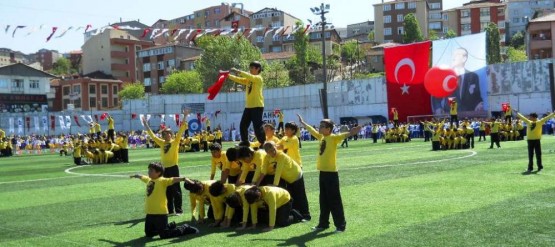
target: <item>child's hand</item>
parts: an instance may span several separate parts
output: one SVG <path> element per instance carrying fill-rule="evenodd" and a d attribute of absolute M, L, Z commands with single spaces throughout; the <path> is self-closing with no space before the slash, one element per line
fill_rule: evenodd
<path fill-rule="evenodd" d="M 304 121 L 301 115 L 299 114 L 297 114 L 298 118 L 299 118 L 299 122 L 304 125 L 305 125 Z"/>

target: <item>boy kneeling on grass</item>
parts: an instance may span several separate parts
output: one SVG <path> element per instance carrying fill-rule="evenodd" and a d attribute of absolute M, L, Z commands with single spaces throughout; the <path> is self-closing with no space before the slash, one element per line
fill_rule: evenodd
<path fill-rule="evenodd" d="M 164 173 L 164 168 L 160 162 L 153 162 L 148 165 L 148 176 L 138 174 L 130 176 L 132 178 L 136 178 L 140 179 L 147 184 L 146 189 L 145 211 L 146 215 L 145 222 L 145 233 L 146 237 L 151 238 L 158 235 L 163 239 L 177 237 L 189 234 L 194 234 L 199 232 L 199 230 L 186 224 L 177 227 L 174 221 L 168 224 L 168 213 L 166 191 L 167 187 L 175 183 L 186 180 L 186 177 L 178 177 L 166 178 L 161 175 Z"/>

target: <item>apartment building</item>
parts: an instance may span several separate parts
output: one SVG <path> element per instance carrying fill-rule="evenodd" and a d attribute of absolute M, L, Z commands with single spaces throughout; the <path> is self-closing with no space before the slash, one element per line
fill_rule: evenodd
<path fill-rule="evenodd" d="M 506 11 L 506 27 L 505 25 L 506 33 L 506 37 L 509 41 L 515 33 L 521 32 L 526 30 L 526 26 L 530 20 L 535 18 L 538 12 L 545 10 L 551 10 L 555 9 L 555 1 L 551 0 L 507 0 L 506 3 L 507 6 Z"/>
<path fill-rule="evenodd" d="M 443 11 L 444 21 L 444 26 L 448 29 L 455 31 L 458 37 L 459 36 L 483 32 L 490 23 L 496 23 L 500 33 L 500 41 L 503 45 L 505 41 L 505 22 L 506 4 L 500 0 L 483 0 L 481 1 L 473 1 L 463 4 L 463 6 Z"/>
<path fill-rule="evenodd" d="M 284 31 L 284 27 L 290 27 L 284 32 L 290 33 L 295 24 L 301 20 L 283 11 L 273 8 L 265 8 L 250 15 L 251 23 L 251 27 L 257 29 L 250 38 L 251 42 L 260 49 L 262 53 L 273 52 L 280 52 L 284 51 L 283 46 L 283 35 L 275 35 L 275 32 Z"/>
<path fill-rule="evenodd" d="M 0 112 L 40 112 L 52 105 L 54 94 L 50 86 L 50 79 L 57 77 L 50 74 L 21 63 L 14 63 L 12 64 L 0 67 Z"/>
<path fill-rule="evenodd" d="M 527 48 L 528 59 L 538 59 L 553 58 L 555 53 L 555 13 L 552 12 L 543 16 L 530 20 L 530 21 L 526 30 L 527 34 L 527 39 L 528 43 Z"/>

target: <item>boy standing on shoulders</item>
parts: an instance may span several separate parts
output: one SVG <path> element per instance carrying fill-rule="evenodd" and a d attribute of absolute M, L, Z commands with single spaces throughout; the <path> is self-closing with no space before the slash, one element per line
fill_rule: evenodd
<path fill-rule="evenodd" d="M 332 134 L 334 123 L 329 119 L 324 119 L 320 121 L 319 131 L 317 131 L 310 125 L 305 122 L 298 113 L 299 121 L 320 143 L 320 149 L 317 161 L 317 168 L 320 172 L 319 177 L 320 196 L 319 194 L 320 213 L 319 224 L 311 229 L 318 231 L 329 228 L 329 216 L 331 212 L 337 233 L 344 232 L 346 228 L 346 224 L 340 190 L 338 171 L 336 163 L 337 145 L 344 139 L 357 134 L 360 130 L 361 126 L 354 127 L 348 132 L 337 134 Z"/>
<path fill-rule="evenodd" d="M 262 129 L 263 121 L 262 122 L 264 107 L 263 86 L 264 84 L 262 76 L 259 75 L 263 70 L 262 66 L 259 62 L 255 61 L 250 63 L 249 68 L 249 72 L 245 72 L 234 68 L 230 70 L 240 76 L 229 75 L 229 79 L 245 87 L 246 99 L 245 108 L 240 123 L 240 131 L 241 141 L 240 145 L 245 146 L 249 146 L 248 129 L 252 121 L 255 134 L 261 145 L 265 142 L 265 136 Z"/>
<path fill-rule="evenodd" d="M 535 151 L 538 170 L 538 172 L 543 169 L 541 153 L 541 145 L 542 127 L 544 123 L 555 115 L 554 112 L 545 117 L 539 120 L 536 118 L 538 117 L 536 113 L 531 113 L 529 119 L 525 117 L 517 111 L 515 109 L 515 112 L 522 121 L 526 122 L 527 128 L 528 159 L 529 157 L 528 167 L 525 173 L 531 173 L 533 169 L 533 161 L 534 153 Z"/>
<path fill-rule="evenodd" d="M 145 176 L 138 174 L 130 176 L 130 178 L 136 178 L 140 179 L 147 184 L 146 189 L 145 211 L 146 215 L 145 222 L 145 234 L 149 239 L 159 234 L 161 239 L 176 237 L 190 234 L 199 233 L 198 229 L 185 224 L 181 226 L 176 226 L 174 222 L 168 224 L 168 212 L 166 192 L 166 188 L 181 181 L 185 181 L 186 177 L 178 177 L 166 178 L 162 176 L 164 168 L 160 162 L 154 162 L 149 164 L 148 169 L 148 176 Z"/>

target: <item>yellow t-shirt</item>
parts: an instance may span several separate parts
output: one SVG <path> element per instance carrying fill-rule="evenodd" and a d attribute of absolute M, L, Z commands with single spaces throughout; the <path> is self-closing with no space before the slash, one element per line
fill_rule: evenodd
<path fill-rule="evenodd" d="M 224 218 L 225 209 L 224 211 L 225 198 L 235 192 L 235 185 L 233 184 L 224 184 L 225 191 L 222 195 L 215 197 L 211 195 L 210 196 L 211 204 L 213 209 L 214 217 L 216 220 L 220 220 Z"/>
<path fill-rule="evenodd" d="M 319 154 L 317 160 L 317 170 L 321 171 L 330 172 L 337 172 L 338 170 L 336 165 L 337 145 L 343 141 L 349 134 L 348 132 L 342 133 L 337 135 L 333 134 L 326 136 L 319 133 L 310 125 L 306 125 L 306 129 L 320 142 L 320 149 Z"/>
<path fill-rule="evenodd" d="M 221 153 L 220 158 L 217 158 L 211 157 L 211 175 L 215 175 L 216 171 L 216 168 L 218 168 L 222 171 L 228 162 L 228 160 L 226 156 L 226 152 L 225 151 L 221 151 Z"/>
<path fill-rule="evenodd" d="M 112 117 L 110 115 L 108 118 L 108 129 L 110 130 L 114 130 L 114 121 Z"/>
<path fill-rule="evenodd" d="M 209 186 L 216 181 L 212 180 L 209 180 L 207 181 L 201 181 L 202 186 L 203 184 L 203 189 L 201 193 L 198 194 L 190 193 L 189 192 L 190 206 L 192 216 L 194 216 L 197 209 L 198 207 L 198 213 L 199 219 L 204 219 L 205 215 L 205 210 L 204 205 L 210 202 L 210 199 Z"/>
<path fill-rule="evenodd" d="M 532 121 L 528 119 L 519 113 L 516 115 L 524 122 L 526 122 L 527 128 L 527 140 L 540 140 L 542 135 L 542 127 L 543 125 L 546 121 L 554 116 L 554 112 L 545 117 L 541 119 L 534 121 Z"/>
<path fill-rule="evenodd" d="M 216 139 L 222 139 L 222 134 L 221 130 L 217 130 L 216 133 Z"/>
<path fill-rule="evenodd" d="M 279 122 L 283 122 L 284 120 L 284 116 L 282 112 L 279 112 L 278 114 L 278 118 Z"/>
<path fill-rule="evenodd" d="M 457 115 L 457 112 L 458 108 L 457 110 L 458 103 L 456 102 L 452 102 L 450 108 L 450 115 Z"/>
<path fill-rule="evenodd" d="M 252 181 L 258 181 L 261 171 L 261 167 L 263 163 L 264 158 L 266 154 L 264 151 L 260 150 L 254 152 L 254 156 L 251 162 L 247 164 L 243 163 L 241 167 L 241 175 L 239 179 L 241 182 L 245 182 L 247 176 L 249 172 L 253 171 L 255 172 Z"/>
<path fill-rule="evenodd" d="M 262 169 L 262 173 L 267 174 L 272 174 L 270 173 L 264 173 L 268 171 L 273 171 L 274 178 L 273 185 L 277 186 L 279 184 L 280 178 L 284 180 L 288 183 L 292 183 L 296 181 L 301 177 L 302 173 L 302 169 L 294 160 L 284 153 L 278 150 L 275 157 L 271 157 L 270 155 L 266 155 Z"/>
<path fill-rule="evenodd" d="M 173 178 L 168 178 L 162 177 L 155 179 L 151 179 L 147 176 L 142 176 L 141 179 L 143 182 L 147 184 L 146 189 L 145 212 L 147 214 L 152 214 L 161 215 L 168 214 L 166 191 L 166 188 L 173 183 Z"/>
<path fill-rule="evenodd" d="M 95 127 L 95 132 L 101 132 L 101 125 L 99 123 L 95 123 L 94 129 Z"/>
<path fill-rule="evenodd" d="M 264 203 L 266 204 L 268 209 L 269 215 L 269 226 L 271 227 L 275 226 L 276 214 L 277 209 L 290 201 L 291 198 L 289 192 L 286 190 L 278 187 L 268 186 L 261 186 L 260 189 L 262 193 L 262 200 L 261 200 L 250 205 L 251 218 L 253 224 L 257 224 L 258 220 L 257 216 L 258 208 Z"/>
<path fill-rule="evenodd" d="M 279 144 L 283 146 L 283 152 L 285 153 L 295 161 L 298 165 L 302 167 L 302 163 L 300 154 L 299 141 L 297 137 L 295 136 L 290 137 L 284 136 L 279 143 Z"/>
<path fill-rule="evenodd" d="M 258 75 L 253 75 L 244 71 L 240 71 L 240 77 L 232 75 L 229 75 L 229 79 L 235 82 L 245 86 L 246 100 L 245 108 L 264 107 L 263 86 L 263 80 L 262 76 Z"/>
<path fill-rule="evenodd" d="M 224 171 L 228 169 L 229 169 L 229 176 L 237 176 L 242 173 L 241 166 L 242 168 L 241 163 L 240 165 L 238 161 L 228 162 L 224 163 L 223 171 L 224 169 Z"/>
<path fill-rule="evenodd" d="M 179 129 L 174 139 L 167 143 L 162 139 L 154 135 L 154 133 L 150 129 L 146 131 L 148 134 L 160 148 L 161 160 L 162 165 L 166 168 L 178 165 L 178 157 L 179 145 L 181 137 L 183 133 L 187 128 L 187 124 L 182 124 Z"/>

